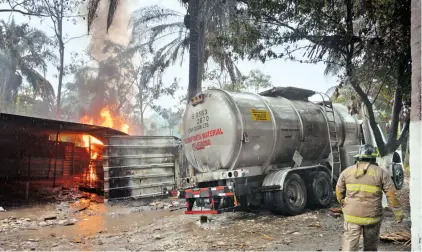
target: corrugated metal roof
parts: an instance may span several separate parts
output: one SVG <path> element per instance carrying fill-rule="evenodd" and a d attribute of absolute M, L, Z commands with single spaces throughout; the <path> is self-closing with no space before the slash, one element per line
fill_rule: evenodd
<path fill-rule="evenodd" d="M 58 132 L 63 133 L 84 133 L 89 134 L 101 140 L 102 139 L 107 136 L 114 135 L 129 135 L 125 133 L 114 129 L 105 127 L 93 125 L 55 120 L 32 117 L 2 113 L 0 113 L 0 135 L 10 134 L 29 133 L 34 134 L 46 132 L 50 133 L 54 133 Z"/>

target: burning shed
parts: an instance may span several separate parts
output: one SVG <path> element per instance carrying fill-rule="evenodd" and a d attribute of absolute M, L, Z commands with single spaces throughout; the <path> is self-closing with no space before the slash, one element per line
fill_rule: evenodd
<path fill-rule="evenodd" d="M 6 206 L 24 200 L 39 199 L 47 189 L 70 187 L 76 185 L 101 190 L 103 189 L 104 181 L 102 162 L 103 143 L 109 135 L 128 135 L 124 132 L 105 127 L 86 124 L 44 119 L 0 113 L 0 205 Z"/>

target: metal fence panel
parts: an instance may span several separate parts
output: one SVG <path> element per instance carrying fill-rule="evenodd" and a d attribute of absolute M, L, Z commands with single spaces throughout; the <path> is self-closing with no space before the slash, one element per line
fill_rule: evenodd
<path fill-rule="evenodd" d="M 105 200 L 111 200 L 129 198 L 143 198 L 164 195 L 175 186 L 175 162 L 177 162 L 179 142 L 177 138 L 169 136 L 109 136 L 104 146 L 104 157 L 103 161 L 104 175 L 104 192 Z"/>

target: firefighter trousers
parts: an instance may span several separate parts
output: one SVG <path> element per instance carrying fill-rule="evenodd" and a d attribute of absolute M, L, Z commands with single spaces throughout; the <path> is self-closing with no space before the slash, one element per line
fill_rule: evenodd
<path fill-rule="evenodd" d="M 375 224 L 369 225 L 360 225 L 344 221 L 344 232 L 342 242 L 342 246 L 341 251 L 359 251 L 359 241 L 362 233 L 363 235 L 363 251 L 377 251 L 378 246 L 381 222 Z"/>

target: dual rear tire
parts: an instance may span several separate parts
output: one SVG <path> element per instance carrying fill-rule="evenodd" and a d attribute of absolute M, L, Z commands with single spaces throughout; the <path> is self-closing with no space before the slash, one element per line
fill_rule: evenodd
<path fill-rule="evenodd" d="M 293 215 L 297 215 L 303 213 L 307 207 L 328 207 L 331 203 L 333 195 L 331 180 L 327 172 L 321 171 L 316 171 L 310 174 L 307 185 L 299 174 L 293 172 L 288 174 L 283 185 L 283 190 L 267 192 L 265 192 L 264 197 L 265 202 L 270 209 L 274 214 Z"/>

